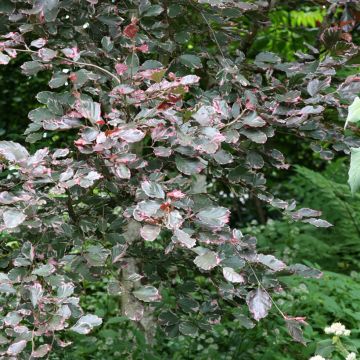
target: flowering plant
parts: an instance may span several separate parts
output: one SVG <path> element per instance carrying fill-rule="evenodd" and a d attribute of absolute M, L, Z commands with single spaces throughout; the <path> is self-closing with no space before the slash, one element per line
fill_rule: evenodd
<path fill-rule="evenodd" d="M 332 339 L 325 340 L 318 343 L 316 351 L 317 355 L 310 358 L 310 360 L 321 360 L 332 359 L 338 356 L 342 359 L 349 360 L 357 360 L 356 349 L 356 345 L 346 338 L 350 336 L 351 331 L 347 329 L 344 325 L 339 322 L 335 322 L 330 326 L 324 329 L 325 334 L 329 335 L 333 335 Z"/>

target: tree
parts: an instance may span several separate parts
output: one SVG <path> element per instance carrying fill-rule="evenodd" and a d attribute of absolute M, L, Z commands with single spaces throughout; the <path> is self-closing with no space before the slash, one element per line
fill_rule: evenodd
<path fill-rule="evenodd" d="M 253 58 L 246 56 L 259 30 L 267 26 L 270 13 L 277 4 L 262 1 L 242 2 L 229 0 L 169 1 L 128 0 L 117 4 L 109 0 L 67 1 L 51 0 L 19 1 L 5 0 L 0 5 L 2 33 L 0 63 L 6 65 L 21 53 L 30 58 L 20 66 L 25 75 L 34 76 L 43 71 L 51 74 L 50 88 L 37 94 L 40 106 L 29 113 L 30 124 L 25 132 L 27 141 L 39 147 L 33 155 L 24 146 L 11 141 L 0 141 L 1 168 L 1 229 L 4 242 L 11 245 L 2 256 L 0 288 L 3 309 L 2 356 L 45 357 L 54 346 L 67 346 L 62 334 L 67 329 L 86 335 L 103 321 L 97 316 L 83 313 L 79 304 L 82 282 L 110 277 L 109 293 L 121 296 L 123 314 L 147 328 L 159 311 L 155 304 L 161 301 L 162 289 L 190 285 L 187 270 L 193 266 L 208 277 L 208 283 L 200 292 L 203 300 L 201 305 L 190 296 L 179 298 L 176 304 L 159 312 L 158 321 L 169 334 L 183 333 L 190 336 L 220 321 L 224 302 L 240 308 L 245 302 L 256 321 L 266 317 L 272 305 L 271 293 L 280 287 L 277 273 L 295 273 L 319 278 L 321 272 L 301 264 L 289 265 L 271 255 L 256 253 L 256 238 L 242 234 L 231 221 L 231 213 L 208 185 L 221 182 L 233 195 L 250 194 L 280 210 L 291 219 L 323 227 L 331 226 L 316 209 L 296 208 L 296 202 L 276 198 L 266 186 L 266 175 L 274 169 L 286 170 L 289 166 L 281 152 L 272 146 L 275 138 L 290 134 L 305 142 L 325 159 L 360 144 L 359 138 L 343 135 L 343 123 L 329 121 L 329 115 L 344 118 L 347 106 L 359 90 L 359 77 L 351 74 L 344 80 L 337 70 L 353 72 L 359 61 L 359 48 L 351 42 L 351 32 L 357 26 L 357 2 L 331 1 L 314 45 L 307 45 L 308 53 L 296 52 L 297 61 L 284 62 L 273 52 L 261 52 Z M 48 133 L 68 131 L 76 139 L 69 147 L 50 150 L 40 146 Z M 276 306 L 295 341 L 304 342 L 301 333 L 302 318 L 285 314 Z M 182 314 L 178 306 L 194 311 L 197 316 Z"/>

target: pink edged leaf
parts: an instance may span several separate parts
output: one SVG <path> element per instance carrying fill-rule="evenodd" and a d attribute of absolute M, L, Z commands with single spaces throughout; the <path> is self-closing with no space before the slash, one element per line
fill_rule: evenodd
<path fill-rule="evenodd" d="M 160 233 L 161 229 L 161 227 L 154 225 L 149 225 L 147 224 L 143 226 L 140 231 L 140 234 L 143 239 L 147 241 L 153 241 L 157 238 Z"/>
<path fill-rule="evenodd" d="M 0 53 L 0 65 L 7 65 L 11 59 L 9 56 L 1 52 Z"/>
<path fill-rule="evenodd" d="M 213 251 L 205 249 L 205 253 L 198 255 L 194 260 L 194 262 L 200 269 L 208 271 L 215 267 L 220 263 L 220 258 L 219 260 L 218 254 Z"/>
<path fill-rule="evenodd" d="M 183 191 L 178 190 L 174 190 L 172 191 L 167 193 L 166 196 L 171 199 L 175 199 L 175 200 L 184 198 L 187 195 L 182 192 Z"/>
<path fill-rule="evenodd" d="M 277 259 L 272 255 L 270 255 L 258 254 L 256 260 L 269 268 L 274 271 L 280 271 L 286 269 L 287 265 L 283 262 Z"/>
<path fill-rule="evenodd" d="M 12 210 L 8 210 L 3 213 L 3 217 L 4 223 L 6 228 L 15 228 L 25 221 L 26 217 L 26 215 L 21 211 L 16 210 L 14 209 L 10 209 Z"/>
<path fill-rule="evenodd" d="M 252 314 L 254 319 L 258 321 L 261 319 L 266 317 L 272 305 L 271 299 L 267 292 L 259 288 L 255 289 L 257 290 L 253 290 L 249 292 L 246 299 L 249 309 Z"/>
<path fill-rule="evenodd" d="M 88 315 L 82 316 L 77 322 L 71 329 L 71 330 L 80 334 L 88 334 L 94 327 L 99 326 L 102 324 L 102 319 L 95 315 L 89 314 Z"/>
<path fill-rule="evenodd" d="M 57 56 L 57 52 L 51 49 L 47 48 L 41 48 L 37 53 L 40 58 L 45 62 L 48 62 L 55 58 Z"/>
<path fill-rule="evenodd" d="M 7 350 L 6 354 L 12 356 L 16 356 L 19 354 L 25 349 L 27 342 L 26 340 L 21 340 L 16 342 L 15 342 L 11 344 Z"/>
<path fill-rule="evenodd" d="M 194 175 L 199 173 L 205 169 L 206 167 L 206 163 L 205 163 L 199 159 L 190 159 L 179 156 L 176 156 L 175 162 L 178 170 L 186 175 Z"/>
<path fill-rule="evenodd" d="M 169 148 L 164 147 L 160 146 L 158 147 L 156 147 L 153 149 L 155 156 L 162 157 L 167 157 L 171 156 L 172 152 L 173 151 Z"/>
<path fill-rule="evenodd" d="M 133 291 L 133 295 L 139 300 L 145 302 L 154 302 L 159 301 L 161 300 L 161 296 L 157 288 L 147 285 L 149 286 L 143 286 Z"/>
<path fill-rule="evenodd" d="M 127 246 L 123 244 L 117 244 L 112 248 L 111 255 L 112 259 L 112 263 L 115 263 L 119 261 L 125 256 L 127 248 Z"/>
<path fill-rule="evenodd" d="M 125 303 L 124 310 L 125 316 L 134 321 L 139 321 L 143 318 L 144 314 L 144 308 L 142 304 L 140 302 L 136 301 L 135 302 L 134 299 L 131 302 L 129 301 Z"/>
<path fill-rule="evenodd" d="M 43 344 L 45 345 L 41 345 L 35 350 L 31 353 L 31 357 L 34 358 L 41 358 L 47 355 L 51 349 L 51 345 L 47 344 Z"/>
<path fill-rule="evenodd" d="M 43 296 L 44 292 L 41 284 L 40 283 L 36 283 L 33 285 L 26 286 L 30 294 L 30 300 L 34 308 L 37 307 L 39 301 Z"/>
<path fill-rule="evenodd" d="M 3 157 L 7 160 L 13 162 L 19 162 L 25 160 L 29 157 L 29 154 L 27 150 L 21 145 L 17 143 L 10 141 L 0 141 L 0 160 L 2 156 Z"/>
<path fill-rule="evenodd" d="M 131 175 L 130 169 L 125 165 L 124 164 L 120 164 L 116 166 L 115 170 L 115 174 L 121 179 L 130 179 Z"/>
<path fill-rule="evenodd" d="M 136 50 L 140 52 L 145 53 L 149 52 L 149 48 L 148 44 L 145 43 L 141 45 L 137 47 L 136 46 Z"/>
<path fill-rule="evenodd" d="M 313 218 L 309 218 L 309 219 L 302 220 L 302 222 L 307 223 L 309 223 L 315 226 L 316 227 L 324 227 L 322 228 L 332 227 L 333 225 L 327 221 L 322 219 Z"/>
<path fill-rule="evenodd" d="M 178 228 L 183 224 L 184 220 L 181 214 L 178 210 L 173 210 L 175 211 L 171 211 L 167 216 L 166 221 L 166 227 L 173 230 Z"/>
<path fill-rule="evenodd" d="M 180 80 L 181 85 L 185 85 L 186 86 L 196 84 L 200 81 L 200 77 L 195 75 L 187 75 L 183 77 Z"/>
<path fill-rule="evenodd" d="M 225 279 L 232 283 L 244 283 L 245 281 L 244 277 L 240 274 L 237 273 L 233 268 L 229 267 L 224 267 L 223 270 L 223 275 Z"/>
<path fill-rule="evenodd" d="M 31 47 L 34 47 L 39 49 L 46 45 L 47 41 L 47 40 L 43 38 L 39 38 L 37 39 L 32 41 L 30 44 Z"/>
<path fill-rule="evenodd" d="M 211 207 L 203 209 L 202 210 L 198 212 L 196 216 L 200 223 L 211 227 L 222 227 L 226 224 L 227 224 L 229 220 L 230 212 L 227 208 L 221 207 Z"/>
<path fill-rule="evenodd" d="M 76 61 L 80 58 L 80 53 L 77 47 L 74 47 L 70 48 L 64 48 L 62 51 L 65 56 Z"/>
<path fill-rule="evenodd" d="M 79 112 L 84 118 L 88 119 L 91 123 L 96 124 L 100 119 L 101 121 L 101 108 L 100 103 L 94 102 L 90 100 L 83 100 L 79 101 L 76 107 Z"/>
<path fill-rule="evenodd" d="M 178 229 L 176 229 L 174 233 L 177 240 L 177 241 L 185 247 L 187 248 L 191 248 L 195 246 L 196 244 L 196 240 L 189 235 L 189 234 L 182 230 Z"/>
<path fill-rule="evenodd" d="M 123 74 L 128 70 L 128 66 L 127 65 L 122 63 L 119 63 L 115 65 L 115 69 L 118 75 L 122 75 Z"/>
<path fill-rule="evenodd" d="M 147 196 L 157 198 L 164 199 L 165 197 L 165 193 L 161 186 L 155 182 L 151 181 L 144 181 L 141 183 L 141 187 Z"/>
<path fill-rule="evenodd" d="M 119 132 L 119 137 L 129 143 L 133 143 L 141 141 L 145 136 L 145 135 L 141 130 L 135 129 L 127 129 Z"/>

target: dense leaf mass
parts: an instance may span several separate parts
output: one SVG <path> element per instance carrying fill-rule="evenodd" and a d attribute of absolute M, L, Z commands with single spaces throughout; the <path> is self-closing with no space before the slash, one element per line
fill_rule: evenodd
<path fill-rule="evenodd" d="M 179 298 L 172 309 L 163 309 L 158 322 L 171 335 L 182 334 L 192 336 L 222 320 L 224 302 L 239 307 L 246 303 L 250 310 L 243 314 L 259 320 L 267 315 L 272 306 L 271 293 L 281 288 L 276 273 L 295 273 L 319 278 L 320 272 L 299 264 L 287 264 L 271 255 L 257 253 L 255 236 L 246 235 L 232 226 L 230 212 L 208 188 L 212 183 L 221 183 L 238 196 L 249 194 L 285 213 L 290 219 L 326 228 L 330 223 L 319 218 L 321 212 L 306 208 L 297 209 L 296 201 L 276 198 L 265 177 L 274 169 L 288 170 L 287 156 L 274 147 L 272 140 L 289 134 L 318 152 L 323 159 L 330 159 L 338 152 L 350 153 L 350 149 L 360 147 L 360 140 L 343 132 L 348 104 L 353 103 L 348 123 L 355 122 L 360 84 L 358 75 L 349 75 L 345 81 L 337 73 L 359 65 L 359 47 L 352 43 L 351 32 L 355 27 L 356 1 L 328 1 L 318 40 L 319 50 L 309 45 L 306 53 L 299 51 L 294 54 L 297 60 L 286 62 L 279 55 L 266 51 L 249 58 L 247 51 L 257 29 L 266 26 L 275 2 L 218 0 L 127 0 L 118 4 L 112 1 L 6 0 L 0 3 L 1 24 L 0 63 L 6 65 L 20 57 L 22 72 L 29 77 L 45 71 L 50 74 L 49 88 L 37 94 L 38 107 L 30 112 L 26 140 L 37 147 L 37 152 L 30 152 L 23 145 L 10 141 L 0 141 L 1 193 L 0 230 L 22 245 L 1 258 L 0 288 L 2 307 L 0 354 L 5 357 L 44 358 L 54 346 L 66 347 L 63 332 L 70 330 L 84 335 L 103 322 L 95 314 L 84 314 L 79 299 L 83 282 L 110 277 L 109 294 L 122 297 L 122 314 L 146 327 L 162 299 L 161 290 L 188 279 L 180 277 L 179 268 L 193 267 L 206 275 L 214 292 L 201 288 L 202 304 L 189 297 Z M 65 130 L 75 136 L 75 141 L 67 147 L 52 149 L 42 147 L 43 138 Z M 300 326 L 303 318 L 288 317 L 280 311 L 295 341 L 303 342 Z M 357 166 L 351 165 L 351 186 L 358 189 Z M 331 26 L 331 18 L 339 12 L 349 20 Z M 186 42 L 192 37 L 201 38 L 195 48 L 186 48 Z M 336 115 L 340 121 L 328 121 L 328 112 Z M 184 314 L 196 312 L 196 318 Z"/>

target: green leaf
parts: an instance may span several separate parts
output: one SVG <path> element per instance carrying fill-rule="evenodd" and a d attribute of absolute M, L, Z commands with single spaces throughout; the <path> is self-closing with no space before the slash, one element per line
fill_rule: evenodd
<path fill-rule="evenodd" d="M 112 42 L 110 37 L 108 36 L 104 36 L 101 41 L 102 46 L 105 51 L 108 52 L 112 51 L 113 47 L 114 47 L 114 43 Z"/>
<path fill-rule="evenodd" d="M 181 14 L 182 10 L 182 7 L 178 4 L 171 4 L 168 9 L 168 15 L 170 18 L 174 18 Z"/>
<path fill-rule="evenodd" d="M 60 72 L 54 74 L 49 83 L 50 88 L 58 88 L 64 85 L 66 82 L 68 78 L 68 75 Z"/>
<path fill-rule="evenodd" d="M 351 148 L 350 166 L 348 174 L 348 184 L 350 185 L 351 191 L 353 194 L 359 189 L 360 185 L 360 148 Z"/>
<path fill-rule="evenodd" d="M 21 67 L 23 73 L 28 76 L 37 74 L 37 73 L 45 68 L 43 64 L 42 64 L 38 61 L 28 61 L 30 62 L 25 62 Z"/>
<path fill-rule="evenodd" d="M 358 97 L 356 97 L 353 102 L 349 107 L 348 110 L 348 115 L 345 124 L 344 129 L 345 129 L 348 123 L 356 123 L 360 121 L 360 98 Z"/>
<path fill-rule="evenodd" d="M 190 39 L 190 33 L 186 31 L 181 31 L 177 33 L 176 33 L 174 37 L 175 41 L 181 44 L 183 44 L 189 41 Z"/>
<path fill-rule="evenodd" d="M 155 182 L 151 181 L 144 181 L 141 183 L 141 187 L 147 196 L 157 198 L 164 199 L 165 197 L 165 193 L 161 186 Z"/>
<path fill-rule="evenodd" d="M 149 17 L 156 16 L 160 15 L 163 11 L 164 10 L 162 6 L 158 5 L 151 5 L 148 10 L 144 12 L 143 17 Z"/>
<path fill-rule="evenodd" d="M 187 175 L 194 175 L 199 173 L 203 170 L 204 170 L 206 166 L 202 161 L 195 159 L 188 159 L 180 156 L 176 156 L 175 161 L 177 169 L 181 172 Z"/>
<path fill-rule="evenodd" d="M 207 226 L 214 227 L 223 227 L 229 220 L 230 211 L 227 208 L 223 207 L 209 207 L 204 209 L 203 209 L 199 212 L 198 212 L 196 216 L 201 223 Z"/>
<path fill-rule="evenodd" d="M 110 254 L 110 253 L 111 252 L 100 245 L 98 246 L 90 246 L 84 256 L 90 266 L 98 267 L 100 266 L 104 266 L 105 263 L 107 258 Z"/>
<path fill-rule="evenodd" d="M 198 334 L 198 328 L 188 321 L 180 323 L 179 327 L 179 331 L 184 335 L 194 337 Z"/>
<path fill-rule="evenodd" d="M 324 340 L 318 341 L 315 353 L 324 357 L 329 358 L 330 358 L 332 354 L 336 349 L 335 345 L 332 343 L 332 339 L 328 339 Z"/>
<path fill-rule="evenodd" d="M 190 54 L 184 54 L 179 57 L 180 62 L 187 67 L 194 69 L 197 69 L 202 67 L 201 59 L 197 56 Z"/>
<path fill-rule="evenodd" d="M 8 13 L 6 14 L 12 13 L 15 9 L 15 4 L 13 3 L 9 0 L 1 0 L 0 5 L 0 13 Z"/>
<path fill-rule="evenodd" d="M 37 268 L 38 269 L 33 270 L 32 274 L 44 277 L 46 277 L 52 274 L 56 269 L 52 264 L 44 264 Z"/>

